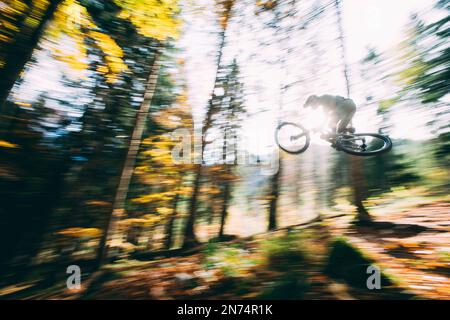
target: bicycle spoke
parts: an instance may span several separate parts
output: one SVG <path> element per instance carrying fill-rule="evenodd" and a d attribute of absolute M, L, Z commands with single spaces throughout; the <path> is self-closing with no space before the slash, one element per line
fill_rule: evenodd
<path fill-rule="evenodd" d="M 306 133 L 302 133 L 298 135 L 291 136 L 291 140 L 296 140 L 306 135 Z"/>

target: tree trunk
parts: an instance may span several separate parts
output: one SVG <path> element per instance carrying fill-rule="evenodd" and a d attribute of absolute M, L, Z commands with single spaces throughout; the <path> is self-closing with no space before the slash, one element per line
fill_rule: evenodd
<path fill-rule="evenodd" d="M 137 155 L 140 145 L 151 103 L 156 87 L 158 73 L 160 65 L 161 48 L 158 44 L 155 54 L 154 59 L 148 80 L 142 103 L 136 117 L 136 121 L 120 179 L 113 203 L 112 211 L 108 218 L 107 224 L 100 241 L 97 262 L 97 268 L 100 268 L 107 258 L 108 252 L 108 247 L 116 235 L 116 222 L 123 216 L 124 212 L 125 203 L 129 188 Z"/>
<path fill-rule="evenodd" d="M 197 207 L 198 203 L 198 196 L 200 188 L 200 184 L 202 173 L 202 164 L 198 164 L 194 174 L 195 176 L 193 184 L 193 190 L 189 205 L 189 215 L 184 229 L 184 233 L 183 248 L 186 249 L 196 246 L 198 244 L 198 240 L 196 238 L 194 229 Z M 202 159 L 203 157 L 203 148 L 202 150 Z"/>
<path fill-rule="evenodd" d="M 58 6 L 63 0 L 52 0 L 49 4 L 45 11 L 39 24 L 34 28 L 24 23 L 22 26 L 19 26 L 19 30 L 16 34 L 14 40 L 10 43 L 3 43 L 4 48 L 3 53 L 4 65 L 0 70 L 0 109 L 3 107 L 15 83 L 20 76 L 20 74 L 29 60 L 41 37 L 47 23 L 53 16 Z"/>
<path fill-rule="evenodd" d="M 228 181 L 226 181 L 225 184 L 223 196 L 223 200 L 221 214 L 221 221 L 219 233 L 219 239 L 223 237 L 224 235 L 224 228 L 226 223 L 226 219 L 228 215 L 228 211 L 229 203 L 231 192 L 231 183 Z"/>
<path fill-rule="evenodd" d="M 340 41 L 341 53 L 341 57 L 343 64 L 344 70 L 343 70 L 346 87 L 347 95 L 348 99 L 350 96 L 350 84 L 348 72 L 348 65 L 346 61 L 346 52 L 345 47 L 344 34 L 342 20 L 342 16 L 340 4 L 340 0 L 335 0 L 334 4 L 336 9 L 337 21 L 339 37 L 338 40 Z"/>
<path fill-rule="evenodd" d="M 268 227 L 268 231 L 270 231 L 274 230 L 278 227 L 277 220 L 277 211 L 278 199 L 280 192 L 279 188 L 280 184 L 281 175 L 282 167 L 282 162 L 281 158 L 277 161 L 279 162 L 278 171 L 272 176 L 271 183 L 271 188 L 269 208 Z"/>
<path fill-rule="evenodd" d="M 166 250 L 170 250 L 173 244 L 173 227 L 177 214 L 177 206 L 179 199 L 179 193 L 177 192 L 173 201 L 172 210 L 171 214 L 169 218 L 165 227 L 165 241 L 164 245 Z"/>
<path fill-rule="evenodd" d="M 362 159 L 354 156 L 350 156 L 351 175 L 351 179 L 353 187 L 353 198 L 354 204 L 357 209 L 357 215 L 355 220 L 358 222 L 370 222 L 371 218 L 368 212 L 364 206 L 363 201 L 365 198 L 365 192 L 364 194 L 365 184 L 363 170 L 363 166 Z"/>
<path fill-rule="evenodd" d="M 214 106 L 213 102 L 216 97 L 215 90 L 218 84 L 219 70 L 222 60 L 223 50 L 225 43 L 225 37 L 229 19 L 234 0 L 221 3 L 224 7 L 220 17 L 220 23 L 222 27 L 220 35 L 220 42 L 217 61 L 215 80 L 211 96 L 202 129 L 202 137 L 201 164 L 199 164 L 195 172 L 195 176 L 193 186 L 193 192 L 190 200 L 189 209 L 189 214 L 184 231 L 184 235 L 183 248 L 186 249 L 196 245 L 198 241 L 195 236 L 194 228 L 195 224 L 198 198 L 198 194 L 200 190 L 200 185 L 202 173 L 203 155 L 206 144 L 205 138 L 205 134 L 212 124 L 212 118 Z"/>
<path fill-rule="evenodd" d="M 363 204 L 364 194 L 363 196 L 364 181 L 364 177 L 362 165 L 362 159 L 357 157 L 351 156 L 350 159 L 350 167 L 351 178 L 353 190 L 353 196 L 354 204 L 357 208 L 357 221 L 370 221 L 370 216 Z M 340 0 L 335 0 L 335 3 L 334 3 L 336 11 L 338 28 L 339 38 L 341 49 L 341 54 L 342 62 L 344 66 L 344 77 L 346 85 L 347 97 L 351 96 L 350 95 L 350 85 L 348 71 L 348 65 L 346 61 L 346 56 L 342 18 L 340 3 Z"/>
<path fill-rule="evenodd" d="M 192 194 L 189 205 L 189 214 L 184 231 L 183 249 L 187 249 L 197 245 L 198 241 L 196 238 L 194 229 L 198 204 L 198 196 L 200 189 L 200 185 L 202 174 L 203 156 L 206 145 L 205 137 L 207 130 L 212 126 L 212 118 L 214 106 L 213 102 L 216 97 L 215 93 L 217 85 L 218 73 L 221 63 L 223 50 L 225 42 L 225 30 L 221 32 L 221 43 L 219 47 L 219 53 L 217 63 L 215 82 L 205 119 L 203 123 L 202 131 L 201 156 L 201 163 L 197 165 L 194 175 L 195 175 Z"/>

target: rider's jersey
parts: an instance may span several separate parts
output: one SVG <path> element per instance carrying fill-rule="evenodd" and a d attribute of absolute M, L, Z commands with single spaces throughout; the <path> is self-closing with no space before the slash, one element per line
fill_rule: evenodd
<path fill-rule="evenodd" d="M 356 106 L 352 99 L 345 98 L 341 96 L 337 96 L 325 94 L 326 95 L 319 96 L 318 98 L 320 102 L 319 103 L 327 113 L 331 113 L 340 115 L 343 114 L 347 114 L 354 113 Z"/>
<path fill-rule="evenodd" d="M 319 105 L 321 105 L 325 111 L 329 111 L 331 112 L 335 111 L 336 107 L 338 106 L 340 102 L 342 102 L 345 98 L 338 96 L 326 94 L 318 97 L 319 101 Z"/>

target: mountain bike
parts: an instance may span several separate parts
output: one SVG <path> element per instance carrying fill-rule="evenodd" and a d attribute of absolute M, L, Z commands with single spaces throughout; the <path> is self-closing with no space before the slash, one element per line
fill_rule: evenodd
<path fill-rule="evenodd" d="M 375 133 L 355 133 L 353 128 L 349 128 L 340 133 L 336 132 L 331 133 L 320 129 L 321 139 L 330 143 L 333 148 L 339 151 L 343 151 L 349 154 L 357 156 L 369 156 L 378 155 L 389 151 L 392 147 L 392 140 L 386 135 Z M 276 127 L 275 139 L 278 146 L 284 151 L 291 154 L 299 154 L 307 150 L 310 144 L 310 132 L 316 130 L 308 130 L 299 124 L 288 122 L 283 122 Z"/>

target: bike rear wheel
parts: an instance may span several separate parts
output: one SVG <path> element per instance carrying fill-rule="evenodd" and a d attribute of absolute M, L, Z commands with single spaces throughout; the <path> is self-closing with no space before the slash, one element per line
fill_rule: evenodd
<path fill-rule="evenodd" d="M 357 134 L 346 134 L 342 135 L 337 139 L 336 144 L 337 148 L 349 154 L 359 156 L 371 156 L 381 154 L 389 151 L 392 147 L 392 142 L 390 138 L 386 136 L 381 134 L 371 133 L 359 133 Z"/>
<path fill-rule="evenodd" d="M 277 128 L 275 134 L 275 139 L 278 146 L 284 151 L 291 154 L 298 154 L 304 152 L 308 148 L 310 143 L 310 139 L 309 132 L 303 127 L 301 125 L 289 122 L 282 122 Z"/>

